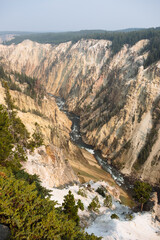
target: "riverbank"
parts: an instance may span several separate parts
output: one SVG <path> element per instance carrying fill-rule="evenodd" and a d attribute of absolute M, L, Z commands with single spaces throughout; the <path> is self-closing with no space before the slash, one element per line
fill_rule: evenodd
<path fill-rule="evenodd" d="M 117 184 L 109 173 L 102 169 L 102 168 L 98 163 L 94 156 L 86 150 L 85 149 L 81 149 L 81 151 L 88 163 L 80 162 L 78 160 L 74 162 L 70 162 L 72 167 L 79 178 L 81 182 L 81 183 L 88 182 L 91 180 L 96 181 L 103 181 L 107 182 L 110 186 L 112 186 L 116 188 L 120 195 L 120 199 L 122 203 L 122 204 L 132 207 L 135 205 L 134 202 L 129 194 Z"/>

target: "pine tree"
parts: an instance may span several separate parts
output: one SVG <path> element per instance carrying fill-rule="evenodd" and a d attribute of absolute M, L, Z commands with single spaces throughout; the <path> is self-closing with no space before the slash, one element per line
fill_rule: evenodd
<path fill-rule="evenodd" d="M 0 163 L 3 164 L 4 164 L 5 161 L 11 153 L 11 152 L 13 145 L 13 139 L 12 134 L 11 134 L 9 129 L 10 123 L 7 112 L 1 104 L 0 107 Z"/>
<path fill-rule="evenodd" d="M 10 94 L 8 85 L 6 81 L 1 82 L 3 83 L 3 87 L 5 88 L 5 99 L 8 109 L 9 110 L 13 111 L 14 107 L 14 103 L 12 99 L 11 100 L 11 95 Z"/>
<path fill-rule="evenodd" d="M 29 142 L 28 144 L 28 148 L 32 150 L 31 151 L 35 150 L 33 149 L 39 147 L 42 145 L 43 145 L 43 136 L 39 125 L 36 121 L 35 126 L 35 130 L 33 134 L 32 133 L 32 138 Z"/>
<path fill-rule="evenodd" d="M 68 215 L 68 219 L 70 220 L 71 219 L 75 221 L 78 226 L 79 222 L 79 219 L 80 221 L 78 214 L 78 207 L 75 203 L 74 195 L 73 195 L 70 190 L 68 193 L 68 195 L 64 196 L 64 202 L 62 204 L 63 208 L 63 212 Z"/>
<path fill-rule="evenodd" d="M 146 203 L 149 199 L 152 189 L 150 185 L 149 184 L 144 182 L 136 181 L 134 185 L 135 198 L 141 205 L 141 211 L 143 211 L 143 207 L 144 203 Z"/>

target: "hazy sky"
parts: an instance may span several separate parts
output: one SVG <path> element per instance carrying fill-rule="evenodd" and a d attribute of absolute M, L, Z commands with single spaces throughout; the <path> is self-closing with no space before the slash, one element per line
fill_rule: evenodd
<path fill-rule="evenodd" d="M 137 27 L 155 27 L 160 26 L 160 0 L 0 0 L 0 31 L 39 31 L 68 31 L 87 29 L 96 29 L 113 30 Z"/>

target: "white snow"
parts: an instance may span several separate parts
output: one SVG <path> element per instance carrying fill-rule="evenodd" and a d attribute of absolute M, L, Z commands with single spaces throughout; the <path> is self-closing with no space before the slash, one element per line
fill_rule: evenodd
<path fill-rule="evenodd" d="M 79 199 L 83 202 L 85 210 L 83 211 L 79 210 L 79 214 L 81 217 L 85 216 L 90 218 L 90 213 L 87 208 L 90 203 L 95 196 L 99 196 L 98 197 L 101 207 L 99 213 L 94 221 L 87 221 L 91 224 L 84 230 L 90 234 L 93 233 L 97 236 L 102 236 L 104 240 L 160 240 L 160 228 L 154 226 L 152 219 L 151 212 L 139 213 L 132 213 L 132 210 L 128 207 L 123 205 L 118 201 L 116 201 L 112 196 L 112 201 L 113 205 L 111 210 L 103 206 L 104 198 L 95 191 L 98 187 L 102 185 L 106 187 L 111 187 L 105 182 L 96 182 L 90 181 L 89 183 L 91 186 L 91 191 L 89 191 L 87 187 L 87 183 L 80 186 L 76 185 L 67 187 L 68 188 L 60 189 L 54 188 L 50 189 L 52 194 L 51 199 L 57 201 L 61 205 L 63 201 L 64 196 L 67 195 L 69 190 L 74 194 L 75 200 Z M 81 196 L 77 194 L 79 188 L 84 188 L 86 195 L 87 193 L 87 198 Z M 133 220 L 130 221 L 126 219 L 126 214 L 131 213 L 133 216 Z M 119 219 L 111 219 L 111 215 L 114 213 L 119 216 Z"/>
<path fill-rule="evenodd" d="M 111 219 L 111 213 L 110 211 L 106 211 L 106 213 L 96 219 L 92 225 L 87 229 L 86 230 L 89 234 L 93 233 L 97 236 L 103 236 L 103 240 L 156 240 L 160 239 L 160 234 L 158 237 L 157 231 L 158 233 L 158 229 L 154 228 L 154 226 L 150 223 L 152 222 L 151 215 L 150 213 L 136 214 L 134 214 L 134 218 L 132 221 L 126 220 L 124 218 L 125 214 L 123 214 L 116 209 L 115 210 L 116 214 L 121 218 L 119 220 L 115 219 Z M 121 210 L 121 208 L 118 209 Z M 127 213 L 126 210 L 125 213 Z"/>

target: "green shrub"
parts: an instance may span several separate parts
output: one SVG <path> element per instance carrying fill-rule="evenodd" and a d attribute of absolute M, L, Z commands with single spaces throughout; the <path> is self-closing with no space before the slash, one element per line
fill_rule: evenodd
<path fill-rule="evenodd" d="M 97 196 L 94 198 L 93 198 L 92 202 L 89 204 L 88 209 L 88 210 L 96 212 L 99 212 L 100 204 Z"/>
<path fill-rule="evenodd" d="M 101 186 L 97 188 L 96 192 L 100 194 L 103 198 L 104 197 L 106 196 L 106 192 L 107 192 L 106 188 L 102 186 Z"/>
<path fill-rule="evenodd" d="M 114 213 L 114 214 L 111 215 L 111 219 L 119 219 L 118 215 Z"/>
<path fill-rule="evenodd" d="M 79 235 L 75 238 L 73 239 L 75 240 L 100 240 L 103 238 L 101 237 L 97 237 L 92 233 L 91 235 L 87 233 L 82 233 L 78 234 Z"/>
<path fill-rule="evenodd" d="M 143 207 L 144 203 L 145 203 L 149 200 L 152 189 L 152 188 L 149 184 L 144 182 L 136 181 L 134 185 L 134 196 L 137 201 L 141 204 L 141 211 L 143 211 Z"/>
<path fill-rule="evenodd" d="M 84 188 L 80 188 L 77 193 L 77 194 L 82 196 L 83 197 L 87 197 L 87 195 Z"/>
<path fill-rule="evenodd" d="M 13 147 L 13 137 L 11 133 L 9 128 L 10 126 L 10 121 L 7 112 L 1 104 L 0 107 L 0 163 L 2 164 L 7 158 L 10 154 Z"/>
<path fill-rule="evenodd" d="M 77 205 L 79 209 L 83 211 L 84 209 L 84 205 L 80 199 L 78 199 Z"/>
<path fill-rule="evenodd" d="M 62 203 L 63 211 L 66 215 L 67 214 L 69 220 L 71 220 L 71 219 L 75 221 L 77 225 L 79 225 L 79 221 L 80 221 L 78 214 L 78 205 L 75 204 L 75 201 L 74 196 L 71 192 L 70 190 L 68 193 L 68 195 L 64 196 L 64 202 Z"/>
<path fill-rule="evenodd" d="M 2 189 L 0 201 L 0 215 L 1 223 L 8 225 L 11 231 L 12 239 L 41 239 L 45 238 L 47 231 L 48 233 L 48 238 L 52 236 L 57 236 L 60 228 L 59 226 L 60 222 L 57 218 L 56 213 L 55 207 L 55 202 L 52 202 L 47 199 L 41 199 L 37 194 L 35 184 L 29 184 L 23 180 L 19 180 L 15 179 L 15 178 L 11 172 L 4 171 L 4 169 L 1 169 L 0 184 L 1 189 Z M 53 231 L 49 231 L 51 227 L 55 230 Z M 4 177 L 2 176 L 2 172 L 6 176 Z"/>
<path fill-rule="evenodd" d="M 28 184 L 32 184 L 34 183 L 36 187 L 37 195 L 42 197 L 40 198 L 43 198 L 50 197 L 50 193 L 51 191 L 42 186 L 41 183 L 40 179 L 38 175 L 34 174 L 33 175 L 29 174 L 22 169 L 15 169 L 13 170 L 12 168 L 12 171 L 16 179 L 21 179 L 25 180 Z"/>
<path fill-rule="evenodd" d="M 110 208 L 112 207 L 112 197 L 109 195 L 108 194 L 104 200 L 104 206 Z"/>
<path fill-rule="evenodd" d="M 34 148 L 41 147 L 39 146 L 43 145 L 43 136 L 41 130 L 41 129 L 38 123 L 36 121 L 35 126 L 35 130 L 33 134 L 32 135 L 32 139 L 28 142 L 28 146 L 27 147 L 32 150 L 33 152 Z"/>
<path fill-rule="evenodd" d="M 127 218 L 125 219 L 130 221 L 133 220 L 133 215 L 131 214 L 126 214 L 125 218 Z"/>

